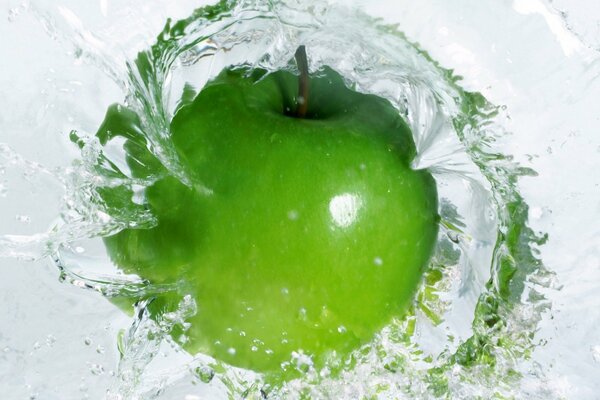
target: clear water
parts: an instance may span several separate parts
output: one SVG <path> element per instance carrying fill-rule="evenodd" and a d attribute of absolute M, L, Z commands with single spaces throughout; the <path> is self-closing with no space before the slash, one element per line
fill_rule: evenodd
<path fill-rule="evenodd" d="M 425 1 L 243 2 L 212 22 L 198 16 L 188 19 L 184 36 L 168 28 L 157 42 L 167 18 L 187 19 L 200 4 L 196 1 L 156 2 L 102 0 L 96 3 L 65 1 L 3 2 L 6 17 L 0 24 L 2 70 L 0 106 L 0 262 L 5 278 L 0 281 L 0 392 L 7 398 L 68 399 L 137 399 L 260 398 L 263 389 L 273 398 L 486 398 L 594 399 L 600 389 L 600 294 L 600 230 L 595 223 L 600 215 L 600 138 L 594 105 L 600 100 L 597 23 L 594 2 L 519 0 L 508 2 Z M 410 122 L 419 152 L 414 167 L 432 169 L 440 188 L 442 227 L 435 256 L 410 316 L 394 322 L 356 355 L 356 364 L 334 377 L 306 366 L 307 375 L 280 388 L 264 388 L 258 375 L 237 369 L 214 369 L 206 356 L 191 357 L 170 340 L 167 332 L 196 305 L 184 298 L 178 314 L 156 321 L 148 320 L 141 302 L 133 321 L 103 298 L 124 292 L 140 294 L 169 288 L 150 287 L 137 277 L 123 276 L 108 260 L 100 237 L 131 223 L 152 224 L 152 215 L 129 215 L 120 221 L 110 217 L 94 199 L 95 188 L 104 184 L 91 170 L 101 152 L 117 162 L 123 150 L 116 146 L 104 149 L 92 139 L 109 103 L 124 102 L 142 115 L 155 152 L 177 174 L 177 163 L 170 154 L 166 127 L 187 82 L 197 89 L 226 65 L 247 62 L 272 70 L 285 66 L 299 43 L 308 45 L 312 70 L 327 64 L 341 72 L 355 89 L 388 98 Z M 153 72 L 139 71 L 132 60 L 151 49 Z M 68 139 L 73 130 L 87 142 L 81 152 Z"/>

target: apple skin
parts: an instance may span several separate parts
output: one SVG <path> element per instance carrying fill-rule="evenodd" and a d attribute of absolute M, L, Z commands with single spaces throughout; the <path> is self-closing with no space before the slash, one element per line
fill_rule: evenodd
<path fill-rule="evenodd" d="M 436 184 L 430 173 L 409 168 L 415 153 L 410 130 L 391 104 L 377 96 L 361 94 L 347 88 L 339 74 L 327 67 L 311 78 L 307 119 L 293 117 L 298 78 L 285 70 L 272 73 L 239 67 L 227 69 L 206 85 L 193 101 L 179 109 L 171 124 L 171 138 L 183 170 L 193 184 L 188 186 L 172 175 L 151 154 L 134 112 L 113 105 L 97 135 L 103 144 L 118 136 L 126 139 L 127 162 L 134 177 L 162 176 L 145 190 L 145 205 L 133 204 L 130 189 L 106 188 L 101 194 L 110 214 L 149 209 L 158 221 L 152 229 L 126 229 L 104 240 L 111 259 L 126 273 L 136 274 L 155 284 L 178 282 L 178 293 L 157 294 L 149 308 L 154 318 L 174 309 L 183 295 L 190 294 L 197 303 L 198 312 L 187 320 L 191 325 L 180 344 L 191 354 L 201 352 L 229 364 L 262 372 L 277 373 L 294 351 L 304 351 L 320 367 L 332 353 L 342 357 L 369 340 L 394 317 L 402 315 L 408 307 L 435 245 L 438 228 Z M 178 328 L 172 334 L 177 341 L 183 332 Z M 112 164 L 102 170 L 116 169 Z"/>

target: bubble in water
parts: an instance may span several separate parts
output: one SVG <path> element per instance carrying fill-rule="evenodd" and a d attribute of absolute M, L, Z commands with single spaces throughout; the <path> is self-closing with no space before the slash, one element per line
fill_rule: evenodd
<path fill-rule="evenodd" d="M 105 372 L 104 366 L 100 364 L 92 363 L 94 364 L 91 364 L 89 369 L 92 374 L 95 375 L 103 375 Z"/>
<path fill-rule="evenodd" d="M 210 383 L 214 377 L 215 375 L 215 371 L 211 368 L 207 366 L 200 366 L 195 369 L 195 373 L 202 382 L 206 383 Z"/>

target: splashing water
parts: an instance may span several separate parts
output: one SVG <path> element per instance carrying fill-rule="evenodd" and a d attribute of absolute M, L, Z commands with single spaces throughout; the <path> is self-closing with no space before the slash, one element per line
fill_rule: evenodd
<path fill-rule="evenodd" d="M 316 370 L 308 357 L 297 353 L 292 361 L 303 377 L 276 387 L 265 385 L 259 374 L 217 364 L 205 355 L 191 356 L 182 351 L 169 335 L 174 329 L 187 330 L 187 319 L 198 307 L 190 297 L 182 298 L 179 309 L 156 320 L 150 319 L 146 308 L 153 294 L 175 290 L 174 285 L 153 285 L 136 276 L 123 275 L 109 260 L 101 244 L 101 238 L 129 227 L 151 227 L 156 222 L 152 213 L 134 208 L 118 214 L 108 211 L 99 194 L 101 188 L 123 186 L 142 198 L 144 189 L 160 177 L 152 175 L 141 181 L 126 174 L 114 179 L 98 173 L 97 166 L 113 162 L 126 171 L 123 144 L 113 140 L 103 146 L 93 134 L 93 124 L 68 130 L 82 152 L 68 167 L 49 168 L 28 160 L 5 144 L 0 145 L 0 197 L 8 190 L 2 180 L 5 170 L 18 171 L 27 182 L 45 180 L 65 191 L 58 204 L 60 211 L 50 230 L 35 234 L 5 234 L 0 237 L 0 255 L 28 260 L 51 258 L 60 273 L 61 281 L 98 292 L 111 299 L 126 296 L 148 299 L 137 303 L 131 328 L 121 331 L 118 338 L 119 364 L 106 397 L 111 400 L 165 398 L 186 393 L 191 400 L 200 396 L 258 398 L 489 398 L 558 397 L 541 387 L 521 387 L 525 373 L 522 367 L 536 347 L 535 335 L 544 314 L 551 308 L 545 292 L 558 287 L 553 274 L 544 267 L 537 253 L 548 238 L 528 227 L 529 209 L 518 189 L 519 179 L 537 174 L 496 150 L 496 143 L 506 139 L 507 109 L 491 104 L 483 95 L 463 89 L 459 77 L 445 69 L 398 30 L 351 7 L 320 1 L 226 1 L 194 11 L 189 17 L 175 22 L 170 19 L 154 43 L 140 48 L 136 56 L 111 47 L 83 27 L 77 15 L 65 7 L 58 7 L 68 26 L 60 28 L 44 8 L 27 2 L 21 9 L 37 17 L 53 37 L 72 37 L 76 57 L 98 66 L 124 94 L 123 104 L 138 114 L 150 150 L 173 176 L 187 182 L 169 138 L 169 123 L 182 102 L 189 100 L 226 66 L 246 64 L 272 71 L 289 68 L 288 62 L 300 43 L 310 48 L 309 62 L 312 72 L 326 65 L 340 72 L 350 88 L 388 99 L 409 123 L 418 152 L 412 167 L 429 169 L 435 175 L 440 199 L 440 230 L 436 250 L 408 316 L 391 322 L 375 339 L 355 352 L 348 364 Z M 545 379 L 543 371 L 538 372 L 539 381 Z"/>

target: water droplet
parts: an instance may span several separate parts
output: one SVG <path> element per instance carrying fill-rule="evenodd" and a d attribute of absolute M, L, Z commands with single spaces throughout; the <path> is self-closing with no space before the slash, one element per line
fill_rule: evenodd
<path fill-rule="evenodd" d="M 307 320 L 307 312 L 305 308 L 301 308 L 299 311 L 299 313 L 298 317 L 302 320 L 304 321 Z"/>
<path fill-rule="evenodd" d="M 592 356 L 594 360 L 596 363 L 600 363 L 600 345 L 596 345 L 591 348 Z"/>
<path fill-rule="evenodd" d="M 251 349 L 252 352 L 254 352 L 258 351 L 258 347 L 256 346 L 252 346 Z"/>
<path fill-rule="evenodd" d="M 103 375 L 105 371 L 103 366 L 100 364 L 91 364 L 90 367 L 90 372 L 94 375 Z"/>
<path fill-rule="evenodd" d="M 87 336 L 84 340 L 85 345 L 89 346 L 90 345 L 93 343 L 92 339 L 88 337 Z"/>
<path fill-rule="evenodd" d="M 121 357 L 123 357 L 125 353 L 126 347 L 125 331 L 124 329 L 120 329 L 117 335 L 117 349 Z"/>
<path fill-rule="evenodd" d="M 33 349 L 36 350 L 38 350 L 41 346 L 41 345 L 37 340 L 33 345 Z"/>
<path fill-rule="evenodd" d="M 55 338 L 52 334 L 48 334 L 46 338 L 46 345 L 50 347 L 51 347 L 55 344 L 56 340 L 56 336 Z"/>
<path fill-rule="evenodd" d="M 458 233 L 452 231 L 448 231 L 447 234 L 448 239 L 454 243 L 458 244 L 460 239 Z"/>
<path fill-rule="evenodd" d="M 29 216 L 25 215 L 16 215 L 15 218 L 18 222 L 26 223 L 30 223 L 31 222 L 31 218 Z"/>
<path fill-rule="evenodd" d="M 373 261 L 376 266 L 381 266 L 383 265 L 383 261 L 382 258 L 378 257 L 375 257 Z"/>
<path fill-rule="evenodd" d="M 207 383 L 211 382 L 215 375 L 215 371 L 211 368 L 207 366 L 200 366 L 195 369 L 195 373 L 198 377 L 203 383 Z"/>
<path fill-rule="evenodd" d="M 96 352 L 99 354 L 103 354 L 105 353 L 105 349 L 102 345 L 98 345 L 96 348 Z"/>
<path fill-rule="evenodd" d="M 6 197 L 8 192 L 7 183 L 6 181 L 1 181 L 0 184 L 0 197 Z"/>
<path fill-rule="evenodd" d="M 229 348 L 227 351 L 229 355 L 233 355 L 232 356 L 236 354 L 236 349 L 234 348 Z"/>
<path fill-rule="evenodd" d="M 20 10 L 17 8 L 13 8 L 9 10 L 8 15 L 8 20 L 9 22 L 13 22 L 18 15 Z"/>
<path fill-rule="evenodd" d="M 343 334 L 347 332 L 347 329 L 342 325 L 340 325 L 337 329 L 338 333 Z"/>
<path fill-rule="evenodd" d="M 298 352 L 293 351 L 292 354 L 292 362 L 296 369 L 302 373 L 306 373 L 312 368 L 313 364 L 311 357 L 305 354 L 302 351 Z"/>

